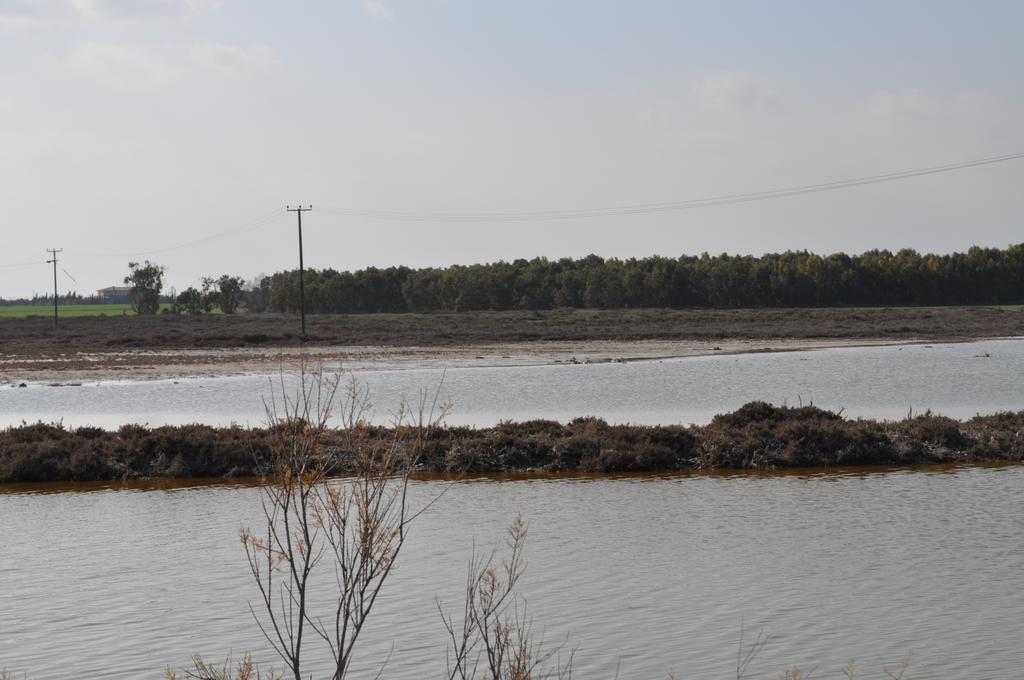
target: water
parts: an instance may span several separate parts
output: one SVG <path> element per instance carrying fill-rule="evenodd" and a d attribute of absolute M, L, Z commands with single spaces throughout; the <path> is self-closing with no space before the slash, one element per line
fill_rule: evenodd
<path fill-rule="evenodd" d="M 812 403 L 859 417 L 896 418 L 930 409 L 955 418 L 1024 408 L 1024 393 L 1018 377 L 1024 374 L 1024 338 L 958 344 L 916 345 L 827 349 L 811 351 L 744 354 L 583 365 L 525 365 L 514 357 L 501 366 L 485 361 L 443 368 L 433 361 L 381 368 L 366 364 L 355 374 L 371 389 L 374 421 L 386 422 L 403 397 L 414 400 L 423 390 L 454 403 L 449 424 L 489 425 L 501 420 L 539 418 L 565 420 L 592 414 L 613 422 L 650 423 L 704 423 L 717 413 L 732 410 L 753 399 L 779 403 Z M 145 381 L 115 381 L 56 387 L 37 382 L 26 387 L 0 386 L 0 425 L 39 420 L 113 427 L 128 422 L 159 424 L 203 423 L 256 425 L 264 423 L 264 399 L 274 392 L 268 375 Z"/>
<path fill-rule="evenodd" d="M 365 634 L 356 677 L 370 677 L 394 647 L 384 677 L 410 680 L 443 674 L 445 638 L 433 598 L 457 610 L 472 544 L 488 547 L 519 511 L 529 523 L 528 568 L 521 586 L 538 630 L 555 643 L 567 635 L 576 650 L 576 677 L 621 678 L 664 678 L 670 670 L 686 678 L 732 678 L 741 621 L 749 640 L 761 628 L 773 638 L 751 667 L 752 678 L 777 678 L 786 666 L 818 667 L 814 677 L 833 678 L 853 658 L 865 678 L 884 677 L 881 667 L 909 657 L 917 680 L 960 678 L 1019 679 L 1024 655 L 1024 466 L 817 474 L 547 478 L 515 481 L 471 480 L 457 483 L 416 522 L 406 549 Z M 157 678 L 166 665 L 184 666 L 195 652 L 213 659 L 250 650 L 263 661 L 274 661 L 246 607 L 257 596 L 236 534 L 240 526 L 258 521 L 259 490 L 245 486 L 201 485 L 112 488 L 95 486 L 0 489 L 0 668 L 33 678 Z M 414 503 L 423 503 L 446 487 L 441 481 L 418 481 L 413 486 Z"/>
<path fill-rule="evenodd" d="M 741 621 L 749 639 L 763 628 L 773 639 L 756 660 L 751 677 L 776 678 L 786 666 L 818 667 L 814 677 L 834 677 L 853 658 L 866 678 L 883 677 L 882 666 L 911 656 L 914 678 L 1019 678 L 1024 655 L 1024 467 L 974 468 L 820 474 L 547 478 L 459 481 L 420 520 L 366 632 L 357 677 L 371 677 L 390 652 L 384 678 L 411 679 L 443 674 L 445 639 L 434 597 L 457 610 L 472 546 L 489 546 L 519 511 L 530 524 L 527 572 L 521 586 L 539 630 L 576 648 L 576 677 L 621 678 L 733 677 Z M 195 652 L 214 660 L 252 650 L 261 662 L 275 661 L 247 610 L 256 593 L 236 534 L 241 526 L 258 523 L 259 490 L 245 485 L 156 483 L 148 486 L 0 487 L 0 668 L 33 678 L 159 678 L 165 665 L 184 666 Z M 456 407 L 448 422 L 485 425 L 502 419 L 604 417 L 617 423 L 701 422 L 750 400 L 815 403 L 850 415 L 889 418 L 928 408 L 956 417 L 1024 408 L 1024 339 L 946 345 L 854 348 L 581 365 L 471 362 L 444 368 L 435 363 L 363 366 L 357 376 L 372 389 L 375 419 L 384 420 L 401 398 L 436 389 Z M 264 397 L 272 393 L 267 375 L 151 381 L 114 381 L 71 386 L 0 387 L 0 425 L 40 419 L 114 427 L 124 422 L 261 424 Z M 412 486 L 416 503 L 424 503 L 447 487 L 440 481 L 419 481 Z"/>

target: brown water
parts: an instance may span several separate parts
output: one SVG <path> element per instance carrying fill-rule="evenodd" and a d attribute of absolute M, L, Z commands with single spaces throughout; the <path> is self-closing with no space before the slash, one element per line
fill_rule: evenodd
<path fill-rule="evenodd" d="M 664 678 L 670 670 L 685 678 L 733 678 L 741 620 L 749 636 L 762 627 L 773 639 L 752 666 L 751 678 L 777 678 L 786 666 L 818 667 L 814 677 L 833 678 L 853 658 L 866 678 L 883 677 L 882 666 L 911 657 L 914 678 L 1021 678 L 1024 656 L 1024 466 L 771 475 L 542 478 L 519 480 L 470 480 L 457 483 L 419 519 L 364 640 L 357 677 L 370 677 L 394 646 L 383 678 L 439 677 L 444 671 L 444 635 L 434 602 L 435 595 L 457 607 L 472 543 L 489 546 L 519 511 L 529 523 L 528 570 L 522 585 L 537 627 L 552 641 L 568 635 L 576 653 L 576 677 L 620 678 Z M 0 668 L 31 678 L 158 678 L 165 665 L 183 666 L 195 652 L 215 659 L 252 649 L 260 660 L 273 661 L 246 607 L 255 594 L 237 536 L 239 527 L 258 519 L 259 490 L 243 485 L 187 483 L 107 487 L 0 487 Z M 412 488 L 416 502 L 424 502 L 445 487 L 442 481 L 417 481 Z"/>

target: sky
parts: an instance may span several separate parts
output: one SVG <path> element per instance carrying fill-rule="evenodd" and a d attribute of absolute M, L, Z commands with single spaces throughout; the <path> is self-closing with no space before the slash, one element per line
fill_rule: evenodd
<path fill-rule="evenodd" d="M 753 255 L 790 249 L 856 252 L 880 248 L 943 252 L 1024 242 L 1024 159 L 822 193 L 693 209 L 575 219 L 492 221 L 472 213 L 529 213 L 683 201 L 837 181 L 1024 152 L 1024 3 L 946 0 L 761 2 L 458 0 L 0 0 L 0 297 L 16 297 L 53 290 L 46 248 L 60 248 L 59 288 L 87 293 L 122 281 L 129 261 L 151 260 L 166 267 L 166 284 L 180 290 L 207 275 L 255 276 L 298 266 L 295 204 L 314 206 L 302 219 L 306 267 L 438 266 L 536 257 L 633 257 L 727 252 Z M 405 212 L 423 219 L 383 219 L 366 213 Z"/>

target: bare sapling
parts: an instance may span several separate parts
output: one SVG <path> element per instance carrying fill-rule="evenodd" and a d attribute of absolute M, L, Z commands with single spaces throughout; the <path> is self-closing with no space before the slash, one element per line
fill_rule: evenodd
<path fill-rule="evenodd" d="M 408 501 L 409 482 L 426 432 L 444 419 L 448 408 L 421 394 L 417 410 L 402 404 L 387 438 L 372 434 L 364 419 L 370 407 L 367 389 L 341 372 L 328 375 L 320 365 L 311 371 L 301 370 L 299 385 L 289 394 L 283 376 L 266 408 L 271 434 L 271 458 L 264 463 L 262 490 L 263 525 L 260 530 L 242 529 L 240 536 L 260 598 L 249 607 L 263 635 L 286 666 L 285 676 L 300 680 L 311 675 L 305 668 L 310 647 L 323 645 L 329 651 L 333 666 L 328 676 L 336 680 L 347 678 L 360 635 L 405 543 L 410 523 L 418 513 L 410 512 Z M 190 676 L 206 680 L 231 679 L 229 665 L 217 670 L 197 658 Z M 334 568 L 333 599 L 322 592 L 327 579 L 319 579 L 314 599 L 313 574 Z M 333 603 L 325 615 L 323 602 Z M 330 427 L 336 417 L 338 429 Z"/>
<path fill-rule="evenodd" d="M 532 621 L 528 616 L 526 599 L 516 591 L 516 587 L 526 567 L 523 554 L 527 531 L 526 525 L 519 516 L 509 528 L 506 539 L 508 556 L 499 563 L 496 546 L 486 557 L 475 552 L 469 563 L 461 622 L 457 623 L 453 615 L 446 612 L 438 599 L 437 606 L 449 638 L 447 657 L 447 673 L 450 680 L 539 680 L 549 678 L 571 678 L 573 653 L 563 662 L 560 657 L 565 643 L 546 649 L 543 638 L 534 635 Z"/>

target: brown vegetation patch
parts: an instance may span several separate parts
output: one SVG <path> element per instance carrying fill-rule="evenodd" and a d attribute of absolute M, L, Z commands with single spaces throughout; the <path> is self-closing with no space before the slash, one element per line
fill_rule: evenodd
<path fill-rule="evenodd" d="M 762 469 L 817 466 L 889 465 L 1024 460 L 1024 411 L 982 416 L 963 421 L 927 414 L 892 422 L 844 418 L 839 414 L 811 406 L 789 407 L 752 402 L 731 413 L 717 416 L 705 427 L 612 425 L 598 418 L 580 418 L 566 424 L 543 420 L 502 423 L 489 428 L 435 427 L 417 433 L 419 469 L 424 472 L 469 473 L 533 471 L 558 472 L 632 472 L 746 468 Z M 164 477 L 226 477 L 259 475 L 269 454 L 271 437 L 296 423 L 277 425 L 272 430 L 196 425 L 149 428 L 130 424 L 113 432 L 91 427 L 70 429 L 58 424 L 35 423 L 0 431 L 0 482 L 86 481 Z M 381 442 L 395 439 L 393 428 L 361 426 L 343 431 L 329 431 L 324 440 L 330 468 L 339 475 L 352 470 L 353 442 Z"/>

